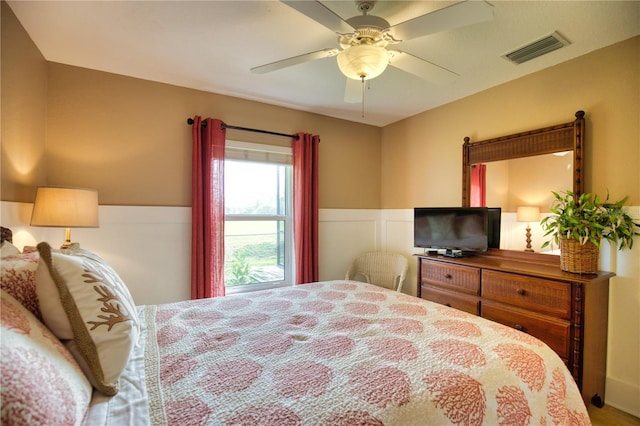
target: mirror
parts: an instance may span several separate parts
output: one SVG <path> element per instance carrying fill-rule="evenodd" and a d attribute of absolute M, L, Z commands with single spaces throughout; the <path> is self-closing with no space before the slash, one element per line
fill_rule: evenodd
<path fill-rule="evenodd" d="M 471 197 L 472 187 L 471 183 L 472 169 L 480 165 L 486 165 L 489 170 L 495 170 L 491 173 L 501 174 L 501 179 L 508 179 L 500 184 L 488 180 L 489 172 L 485 173 L 486 179 L 481 179 L 485 196 L 494 191 L 500 191 L 499 186 L 509 186 L 513 183 L 509 177 L 508 169 L 515 166 L 494 165 L 490 163 L 512 160 L 521 161 L 520 165 L 532 171 L 528 176 L 512 173 L 514 179 L 531 182 L 526 188 L 518 186 L 517 190 L 511 190 L 514 200 L 524 196 L 523 191 L 534 191 L 539 194 L 542 183 L 548 180 L 551 173 L 561 175 L 566 173 L 566 162 L 548 157 L 538 157 L 550 154 L 559 154 L 555 156 L 561 158 L 560 153 L 571 153 L 565 157 L 571 158 L 570 179 L 564 188 L 557 189 L 550 186 L 546 191 L 548 195 L 553 190 L 563 190 L 571 188 L 575 194 L 583 193 L 583 175 L 584 156 L 583 147 L 585 122 L 584 111 L 576 111 L 574 121 L 553 126 L 472 143 L 469 137 L 465 137 L 463 148 L 463 173 L 462 206 L 471 206 Z M 509 212 L 509 204 L 498 206 Z M 533 175 L 533 170 L 539 170 L 537 174 Z M 546 160 L 544 167 L 539 165 Z"/>
<path fill-rule="evenodd" d="M 552 191 L 561 192 L 573 187 L 573 151 L 563 151 L 563 152 L 484 163 L 486 176 L 484 189 L 486 202 L 486 206 L 500 206 L 504 212 L 516 212 L 518 206 L 539 206 L 541 213 L 546 213 L 554 199 Z M 479 206 L 472 197 L 470 204 L 472 208 Z"/>
<path fill-rule="evenodd" d="M 469 137 L 465 137 L 463 148 L 463 173 L 462 206 L 485 206 L 502 208 L 501 248 L 505 249 L 520 250 L 524 248 L 525 241 L 520 232 L 524 224 L 518 222 L 516 211 L 519 206 L 529 206 L 538 207 L 541 214 L 547 213 L 554 198 L 551 191 L 560 192 L 571 188 L 575 194 L 583 193 L 584 140 L 585 120 L 583 111 L 576 111 L 574 121 L 553 126 L 472 143 Z M 537 230 L 536 240 L 538 249 L 542 243 L 541 230 Z M 525 251 L 530 251 L 529 242 Z"/>

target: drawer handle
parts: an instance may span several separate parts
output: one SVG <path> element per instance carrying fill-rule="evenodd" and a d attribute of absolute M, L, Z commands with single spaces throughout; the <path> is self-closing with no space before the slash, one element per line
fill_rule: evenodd
<path fill-rule="evenodd" d="M 524 327 L 523 326 L 519 324 L 515 324 L 514 328 L 517 330 L 522 331 L 524 331 Z"/>
<path fill-rule="evenodd" d="M 447 273 L 445 276 L 446 279 L 451 279 L 452 277 L 452 275 Z"/>
<path fill-rule="evenodd" d="M 518 289 L 517 292 L 519 295 L 525 295 L 526 293 L 527 292 L 523 289 Z"/>

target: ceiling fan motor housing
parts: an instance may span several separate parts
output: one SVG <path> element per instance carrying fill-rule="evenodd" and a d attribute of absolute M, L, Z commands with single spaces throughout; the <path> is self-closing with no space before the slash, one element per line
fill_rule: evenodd
<path fill-rule="evenodd" d="M 364 27 L 375 28 L 381 31 L 385 30 L 390 28 L 390 24 L 384 19 L 380 17 L 371 15 L 361 15 L 359 16 L 355 16 L 346 20 L 346 22 L 356 29 L 359 29 Z"/>
<path fill-rule="evenodd" d="M 338 55 L 337 59 L 338 65 L 343 74 L 352 80 L 370 80 L 382 74 L 388 65 L 390 58 L 390 54 L 385 47 L 391 42 L 398 42 L 388 34 L 389 23 L 382 18 L 365 14 L 347 19 L 348 23 L 355 28 L 354 33 L 340 34 L 339 43 L 343 49 Z M 368 2 L 360 2 L 359 8 L 363 7 Z"/>

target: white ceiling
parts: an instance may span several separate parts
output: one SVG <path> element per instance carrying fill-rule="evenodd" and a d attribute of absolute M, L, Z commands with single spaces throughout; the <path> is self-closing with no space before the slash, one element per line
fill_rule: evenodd
<path fill-rule="evenodd" d="M 361 103 L 344 103 L 345 78 L 338 69 L 335 56 L 264 74 L 252 74 L 249 68 L 317 50 L 337 47 L 337 34 L 280 1 L 28 1 L 8 0 L 9 5 L 46 59 L 50 61 L 244 98 L 379 126 L 385 125 L 640 34 L 640 1 L 491 1 L 495 14 L 492 20 L 403 42 L 393 46 L 459 74 L 453 83 L 439 86 L 392 67 L 371 82 L 365 95 L 363 119 Z M 441 1 L 378 1 L 371 13 L 383 17 L 393 25 L 454 3 Z M 500 56 L 555 31 L 568 40 L 570 45 L 520 65 L 515 65 Z M 354 1 L 325 1 L 325 5 L 345 19 L 358 14 Z"/>

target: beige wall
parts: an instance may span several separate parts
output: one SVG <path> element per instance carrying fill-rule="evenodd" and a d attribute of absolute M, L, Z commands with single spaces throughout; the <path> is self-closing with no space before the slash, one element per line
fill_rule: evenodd
<path fill-rule="evenodd" d="M 46 62 L 6 4 L 2 3 L 2 200 L 32 202 L 36 185 L 80 185 L 99 189 L 101 204 L 190 206 L 190 129 L 185 119 L 196 114 L 219 118 L 230 124 L 286 132 L 307 131 L 322 136 L 320 164 L 320 204 L 322 208 L 410 208 L 416 205 L 460 205 L 461 195 L 461 147 L 464 136 L 478 140 L 571 120 L 576 109 L 587 111 L 586 166 L 586 189 L 605 194 L 608 188 L 615 199 L 628 195 L 630 204 L 640 204 L 640 180 L 638 169 L 626 164 L 640 164 L 640 36 L 387 126 L 383 129 L 275 106 L 138 79 Z M 282 144 L 286 140 L 240 132 L 228 132 L 231 138 Z"/>
<path fill-rule="evenodd" d="M 191 202 L 190 190 L 191 156 L 191 126 L 186 125 L 186 119 L 195 115 L 218 118 L 231 125 L 270 130 L 289 134 L 302 131 L 320 135 L 320 208 L 343 208 L 376 209 L 380 207 L 380 128 L 256 102 L 65 65 L 46 62 L 26 34 L 9 8 L 2 2 L 2 133 L 3 139 L 2 200 L 32 202 L 36 186 L 44 184 L 92 187 L 98 190 L 101 205 L 189 206 Z M 228 138 L 283 145 L 291 142 L 282 138 L 229 130 Z M 25 178 L 25 161 L 31 161 Z"/>
<path fill-rule="evenodd" d="M 78 184 L 99 189 L 101 204 L 187 206 L 191 204 L 190 186 L 191 160 L 191 126 L 186 125 L 186 119 L 195 115 L 218 118 L 231 125 L 269 130 L 290 134 L 303 131 L 320 135 L 320 207 L 325 208 L 380 208 L 380 128 L 251 101 L 70 66 L 51 63 L 49 67 L 49 85 L 46 152 L 49 183 L 68 185 Z M 229 130 L 228 138 L 276 144 L 290 144 L 290 139 Z"/>
<path fill-rule="evenodd" d="M 34 45 L 5 2 L 1 2 L 1 28 L 2 32 L 1 43 L 1 102 L 0 106 L 1 130 L 1 170 L 0 195 L 2 199 L 32 200 L 35 195 L 35 186 L 46 184 L 46 167 L 44 155 L 45 143 L 45 123 L 47 80 L 47 65 L 42 55 Z"/>
<path fill-rule="evenodd" d="M 591 53 L 567 62 L 476 94 L 385 127 L 382 138 L 382 208 L 409 208 L 419 205 L 432 206 L 461 205 L 462 146 L 464 137 L 469 136 L 472 140 L 481 140 L 560 123 L 572 121 L 577 110 L 585 110 L 587 119 L 585 184 L 587 191 L 605 194 L 609 189 L 614 200 L 629 195 L 629 205 L 640 205 L 640 173 L 637 166 L 640 161 L 640 36 Z"/>

